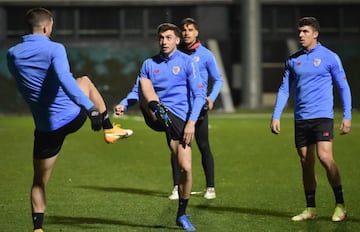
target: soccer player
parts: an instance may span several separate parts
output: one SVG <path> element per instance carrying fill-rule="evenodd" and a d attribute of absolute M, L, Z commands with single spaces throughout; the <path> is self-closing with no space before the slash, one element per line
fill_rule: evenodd
<path fill-rule="evenodd" d="M 179 48 L 182 51 L 190 55 L 198 66 L 205 91 L 207 90 L 209 76 L 212 81 L 212 88 L 209 94 L 195 126 L 195 138 L 202 156 L 202 164 L 205 175 L 206 183 L 206 190 L 204 196 L 207 199 L 216 199 L 214 173 L 214 161 L 209 142 L 208 125 L 208 115 L 207 111 L 213 109 L 214 102 L 219 94 L 223 84 L 223 80 L 214 56 L 211 52 L 201 44 L 198 38 L 199 31 L 197 22 L 191 18 L 184 18 L 181 22 L 180 26 L 182 38 Z M 115 108 L 115 113 L 120 115 L 138 101 L 138 80 L 137 80 L 132 90 Z M 172 172 L 174 187 L 169 199 L 174 200 L 178 199 L 179 169 L 176 156 L 171 155 Z"/>
<path fill-rule="evenodd" d="M 140 105 L 144 115 L 145 121 L 152 129 L 159 131 L 165 131 L 168 146 L 173 154 L 177 157 L 179 167 L 181 171 L 180 175 L 179 192 L 179 201 L 176 219 L 176 223 L 185 230 L 190 231 L 196 230 L 188 219 L 186 214 L 186 210 L 191 191 L 192 183 L 192 155 L 191 144 L 195 131 L 195 125 L 205 101 L 205 93 L 197 67 L 189 56 L 177 50 L 177 46 L 180 42 L 180 31 L 176 25 L 168 23 L 159 24 L 157 31 L 160 53 L 144 61 L 138 78 L 139 82 L 139 93 Z"/>
<path fill-rule="evenodd" d="M 206 91 L 208 88 L 208 79 L 211 78 L 212 83 L 212 87 L 206 98 L 206 103 L 201 112 L 195 127 L 195 139 L 200 151 L 202 158 L 202 164 L 205 175 L 206 185 L 206 190 L 204 196 L 207 199 L 212 199 L 216 198 L 215 188 L 214 167 L 214 159 L 211 151 L 209 142 L 208 119 L 208 110 L 212 110 L 216 99 L 223 85 L 223 80 L 214 56 L 211 51 L 204 47 L 200 42 L 198 38 L 199 34 L 199 28 L 197 22 L 192 18 L 186 18 L 181 21 L 180 28 L 182 37 L 180 46 L 180 50 L 192 57 L 194 62 L 198 65 L 203 85 Z M 173 168 L 174 172 L 173 174 L 175 187 L 175 191 L 179 180 L 178 173 L 176 166 L 176 160 L 172 159 L 172 165 L 176 168 Z M 173 193 L 170 197 L 174 197 Z"/>
<path fill-rule="evenodd" d="M 318 20 L 313 17 L 304 17 L 298 20 L 298 31 L 299 41 L 302 48 L 286 60 L 285 66 L 285 70 L 282 83 L 278 91 L 271 122 L 271 131 L 275 134 L 280 134 L 280 117 L 283 110 L 289 97 L 290 91 L 294 91 L 295 143 L 302 167 L 304 192 L 306 200 L 306 207 L 304 211 L 298 215 L 292 217 L 292 221 L 301 221 L 315 218 L 316 214 L 315 193 L 317 184 L 314 166 L 315 166 L 315 152 L 326 172 L 328 180 L 333 190 L 335 198 L 335 209 L 332 217 L 332 221 L 343 221 L 346 217 L 346 211 L 344 203 L 343 190 L 339 170 L 335 162 L 333 155 L 333 120 L 334 116 L 333 107 L 333 83 L 337 86 L 343 107 L 343 116 L 340 125 L 340 134 L 346 134 L 350 132 L 351 124 L 351 93 L 341 61 L 337 54 L 322 45 L 318 40 L 320 28 Z"/>
<path fill-rule="evenodd" d="M 45 187 L 49 179 L 56 160 L 65 138 L 69 134 L 74 132 L 81 128 L 88 116 L 91 121 L 91 126 L 94 131 L 104 130 L 104 138 L 107 143 L 112 143 L 121 138 L 127 137 L 132 134 L 131 130 L 123 129 L 118 125 L 111 123 L 102 97 L 91 81 L 86 75 L 75 80 L 70 70 L 66 52 L 63 45 L 49 40 L 53 27 L 53 15 L 49 10 L 42 8 L 35 8 L 28 11 L 25 18 L 30 33 L 22 37 L 22 42 L 8 49 L 7 58 L 9 70 L 16 80 L 18 89 L 27 103 L 32 113 L 35 125 L 33 155 L 33 167 L 34 173 L 31 194 L 32 219 L 35 232 L 42 232 L 44 214 L 46 207 L 46 200 Z"/>

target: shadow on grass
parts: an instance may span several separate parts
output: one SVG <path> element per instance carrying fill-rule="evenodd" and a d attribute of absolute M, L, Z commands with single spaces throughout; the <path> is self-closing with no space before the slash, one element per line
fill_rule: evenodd
<path fill-rule="evenodd" d="M 71 226 L 77 227 L 82 229 L 94 227 L 99 226 L 110 225 L 119 226 L 123 226 L 135 228 L 161 229 L 172 230 L 177 230 L 180 228 L 178 227 L 173 226 L 155 225 L 149 225 L 134 223 L 118 220 L 100 218 L 90 217 L 80 217 L 58 216 L 53 216 L 49 215 L 46 220 L 47 220 L 47 223 L 52 224 Z"/>
<path fill-rule="evenodd" d="M 195 205 L 194 207 L 198 209 L 211 211 L 218 212 L 229 212 L 243 214 L 253 215 L 260 216 L 258 215 L 265 216 L 270 216 L 274 217 L 287 218 L 290 220 L 290 218 L 295 215 L 293 213 L 276 211 L 274 210 L 262 209 L 250 208 L 240 207 L 218 206 L 214 206 L 208 205 L 202 204 L 204 205 Z M 360 219 L 355 217 L 352 217 L 348 215 L 345 222 L 354 222 L 359 223 Z M 328 221 L 330 220 L 330 216 L 319 216 L 314 220 L 308 220 L 311 221 L 315 221 L 319 220 L 324 221 Z"/>
<path fill-rule="evenodd" d="M 271 216 L 288 218 L 292 216 L 290 213 L 271 210 L 261 209 L 251 208 L 239 207 L 221 206 L 201 205 L 196 205 L 193 207 L 203 210 L 205 210 L 217 212 L 229 212 L 242 214 L 255 215 Z"/>
<path fill-rule="evenodd" d="M 83 188 L 84 189 L 100 191 L 105 192 L 121 192 L 125 193 L 141 195 L 150 196 L 154 196 L 163 198 L 167 196 L 168 193 L 152 190 L 140 189 L 134 188 L 116 187 L 111 187 L 93 186 L 79 186 L 79 188 Z"/>

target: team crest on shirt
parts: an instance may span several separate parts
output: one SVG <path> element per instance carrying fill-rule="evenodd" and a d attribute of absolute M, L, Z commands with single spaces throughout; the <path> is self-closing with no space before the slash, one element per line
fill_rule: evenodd
<path fill-rule="evenodd" d="M 198 56 L 194 56 L 193 59 L 195 62 L 199 62 L 200 61 L 200 57 Z"/>
<path fill-rule="evenodd" d="M 174 66 L 172 70 L 173 74 L 177 75 L 180 71 L 180 67 L 178 66 Z"/>
<path fill-rule="evenodd" d="M 321 59 L 317 58 L 315 59 L 314 60 L 314 64 L 316 67 L 320 65 L 321 61 Z"/>

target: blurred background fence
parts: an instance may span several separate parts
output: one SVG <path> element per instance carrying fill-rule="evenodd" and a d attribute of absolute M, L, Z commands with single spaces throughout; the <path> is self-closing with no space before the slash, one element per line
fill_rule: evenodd
<path fill-rule="evenodd" d="M 209 39 L 216 40 L 220 48 L 220 57 L 223 63 L 234 107 L 244 108 L 245 81 L 250 81 L 255 77 L 247 76 L 242 65 L 246 56 L 241 55 L 246 45 L 242 43 L 248 31 L 244 30 L 244 21 L 253 19 L 250 13 L 243 12 L 244 2 L 251 0 L 232 0 L 164 1 L 88 0 L 61 1 L 55 0 L 44 1 L 22 0 L 0 0 L 0 113 L 14 113 L 19 114 L 28 113 L 27 107 L 16 89 L 15 83 L 6 66 L 6 53 L 8 48 L 20 40 L 21 35 L 25 34 L 23 20 L 26 11 L 30 8 L 40 6 L 51 9 L 55 16 L 55 28 L 51 39 L 64 43 L 67 50 L 72 71 L 74 76 L 87 75 L 91 76 L 103 95 L 109 108 L 123 98 L 132 87 L 144 59 L 158 52 L 156 41 L 156 26 L 164 21 L 178 24 L 183 17 L 193 17 L 198 21 L 200 28 L 200 39 L 206 47 Z M 274 101 L 274 96 L 281 81 L 284 61 L 297 47 L 297 19 L 303 16 L 316 16 L 321 24 L 320 42 L 339 54 L 343 62 L 353 94 L 353 108 L 359 108 L 360 70 L 360 0 L 319 0 L 314 3 L 310 1 L 263 0 L 259 1 L 260 23 L 259 30 L 261 61 L 256 67 L 261 70 L 261 81 L 258 87 L 261 101 L 257 108 L 271 107 Z M 222 110 L 224 105 L 220 96 L 215 106 L 218 110 Z M 336 99 L 336 106 L 340 106 L 340 101 Z"/>

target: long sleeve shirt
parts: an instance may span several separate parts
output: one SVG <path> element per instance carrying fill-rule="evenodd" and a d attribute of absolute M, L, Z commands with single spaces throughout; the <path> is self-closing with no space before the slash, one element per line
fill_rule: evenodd
<path fill-rule="evenodd" d="M 171 112 L 180 118 L 185 121 L 189 120 L 196 121 L 205 102 L 205 93 L 202 82 L 198 69 L 192 60 L 191 57 L 177 50 L 169 57 L 164 57 L 163 55 L 159 54 L 144 61 L 138 78 L 146 78 L 150 79 L 161 102 L 165 104 Z"/>
<path fill-rule="evenodd" d="M 294 90 L 294 116 L 295 120 L 299 120 L 319 118 L 334 118 L 333 105 L 334 105 L 333 86 L 333 82 L 336 85 L 340 96 L 343 108 L 343 119 L 351 119 L 351 95 L 350 88 L 347 81 L 346 75 L 341 62 L 337 54 L 318 43 L 316 47 L 309 51 L 302 49 L 291 56 L 286 60 L 285 69 L 282 83 L 278 91 L 277 97 L 272 118 L 279 119 L 289 97 L 291 91 Z"/>
<path fill-rule="evenodd" d="M 209 92 L 208 96 L 214 103 L 220 92 L 223 85 L 223 80 L 216 61 L 214 55 L 208 49 L 203 46 L 198 42 L 194 48 L 188 49 L 181 49 L 186 53 L 192 57 L 194 62 L 198 65 L 199 72 L 203 85 L 205 92 L 208 88 L 208 83 L 209 77 L 212 81 L 212 88 Z M 119 104 L 124 106 L 126 110 L 133 105 L 138 102 L 138 78 L 136 81 L 132 89 L 125 98 L 121 100 Z"/>
<path fill-rule="evenodd" d="M 223 80 L 215 58 L 211 51 L 204 47 L 199 41 L 190 48 L 185 48 L 181 50 L 192 57 L 194 62 L 198 65 L 199 70 L 203 85 L 205 90 L 208 90 L 208 85 L 209 77 L 212 81 L 212 88 L 213 89 L 209 90 L 208 96 L 214 103 L 219 94 L 223 85 Z"/>
<path fill-rule="evenodd" d="M 62 44 L 51 41 L 47 36 L 38 34 L 23 35 L 22 42 L 12 47 L 8 50 L 7 57 L 8 66 L 9 70 L 16 80 L 19 92 L 20 92 L 29 106 L 34 119 L 36 129 L 40 131 L 53 131 L 65 125 L 76 117 L 80 111 L 80 106 L 89 109 L 94 105 L 86 95 L 81 90 L 71 72 L 65 48 Z"/>

